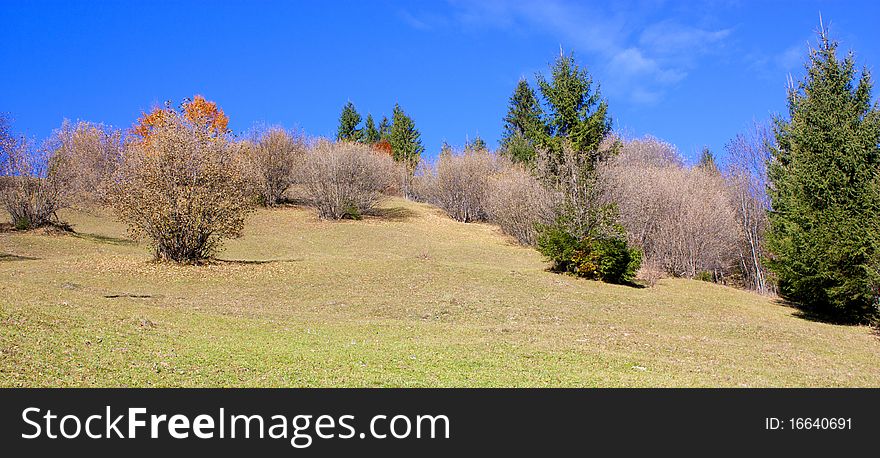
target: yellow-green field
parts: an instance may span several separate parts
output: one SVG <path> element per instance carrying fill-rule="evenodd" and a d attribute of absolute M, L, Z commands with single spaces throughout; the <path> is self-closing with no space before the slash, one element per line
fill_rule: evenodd
<path fill-rule="evenodd" d="M 687 280 L 664 280 L 651 289 L 616 286 L 549 273 L 538 252 L 513 244 L 490 225 L 456 223 L 429 206 L 393 199 L 385 203 L 384 215 L 360 221 L 320 222 L 310 210 L 292 207 L 260 211 L 249 220 L 244 237 L 227 243 L 218 263 L 207 266 L 176 266 L 151 262 L 146 248 L 126 240 L 124 227 L 107 216 L 69 211 L 62 216 L 74 225 L 76 235 L 56 232 L 0 233 L 0 386 L 666 386 L 880 386 L 880 338 L 871 328 L 833 325 L 806 320 L 768 298 L 722 286 Z"/>

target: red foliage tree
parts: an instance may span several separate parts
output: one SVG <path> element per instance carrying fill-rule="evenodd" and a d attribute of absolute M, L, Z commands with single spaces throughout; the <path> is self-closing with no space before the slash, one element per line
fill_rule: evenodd
<path fill-rule="evenodd" d="M 388 140 L 383 139 L 371 146 L 375 149 L 375 150 L 386 154 L 390 156 L 393 156 L 392 146 Z"/>
<path fill-rule="evenodd" d="M 211 136 L 221 136 L 227 133 L 229 119 L 221 108 L 215 102 L 209 101 L 202 96 L 197 94 L 191 99 L 185 99 L 176 112 L 167 102 L 165 108 L 157 107 L 148 113 L 143 113 L 131 130 L 134 134 L 147 141 L 155 128 L 167 123 L 172 116 L 179 115 L 194 125 L 205 128 Z"/>

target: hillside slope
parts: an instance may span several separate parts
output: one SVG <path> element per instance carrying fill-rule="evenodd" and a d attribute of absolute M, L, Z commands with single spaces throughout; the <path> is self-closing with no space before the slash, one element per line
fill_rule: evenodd
<path fill-rule="evenodd" d="M 291 207 L 257 212 L 249 221 L 243 238 L 228 243 L 215 266 L 197 267 L 153 263 L 146 249 L 125 239 L 124 227 L 105 216 L 75 212 L 65 214 L 78 234 L 0 233 L 0 386 L 880 386 L 880 339 L 870 328 L 829 325 L 798 318 L 796 311 L 750 293 L 698 281 L 668 280 L 644 289 L 610 285 L 549 273 L 538 252 L 512 244 L 490 225 L 456 223 L 429 206 L 391 198 L 381 216 L 361 221 L 320 222 L 310 210 Z"/>

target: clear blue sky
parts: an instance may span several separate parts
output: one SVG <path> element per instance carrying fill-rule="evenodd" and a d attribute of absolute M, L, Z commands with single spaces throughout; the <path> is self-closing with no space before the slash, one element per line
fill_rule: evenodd
<path fill-rule="evenodd" d="M 302 128 L 310 135 L 334 135 L 340 108 L 350 99 L 364 115 L 369 111 L 378 119 L 398 102 L 416 121 L 429 155 L 435 155 L 444 139 L 457 146 L 478 133 L 495 147 L 508 99 L 518 79 L 544 71 L 562 47 L 593 73 L 609 103 L 615 127 L 636 135 L 649 133 L 675 144 L 691 159 L 703 144 L 717 150 L 754 119 L 763 120 L 785 110 L 785 75 L 801 76 L 808 43 L 814 43 L 820 12 L 844 50 L 854 49 L 859 65 L 880 66 L 880 1 L 634 1 L 597 2 L 554 0 L 516 1 L 398 1 L 296 2 L 240 1 L 166 2 L 0 1 L 0 110 L 13 114 L 16 129 L 36 138 L 46 137 L 64 118 L 90 120 L 128 128 L 140 112 L 169 99 L 176 102 L 197 92 L 219 103 L 231 118 L 230 127 L 239 133 L 259 122 Z"/>

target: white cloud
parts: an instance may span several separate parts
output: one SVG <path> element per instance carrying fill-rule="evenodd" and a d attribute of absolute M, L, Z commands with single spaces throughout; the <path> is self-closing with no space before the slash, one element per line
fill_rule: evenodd
<path fill-rule="evenodd" d="M 798 72 L 802 70 L 802 66 L 807 58 L 809 45 L 809 40 L 806 38 L 801 41 L 781 50 L 771 51 L 760 50 L 752 52 L 743 56 L 745 63 L 758 76 L 765 79 L 775 81 L 783 81 L 784 75 Z"/>
<path fill-rule="evenodd" d="M 788 72 L 798 69 L 803 63 L 806 58 L 808 52 L 808 48 L 806 42 L 801 44 L 794 45 L 775 55 L 773 58 L 774 63 L 782 70 Z"/>
<path fill-rule="evenodd" d="M 670 56 L 674 58 L 680 58 L 697 53 L 704 53 L 709 52 L 731 34 L 731 29 L 713 30 L 705 30 L 686 25 L 671 20 L 667 20 L 650 25 L 642 31 L 638 43 L 645 49 L 660 56 Z"/>
<path fill-rule="evenodd" d="M 426 30 L 432 27 L 426 22 L 416 17 L 408 11 L 399 11 L 398 16 L 408 25 L 413 28 L 420 30 Z"/>
<path fill-rule="evenodd" d="M 649 78 L 653 81 L 662 85 L 673 84 L 679 82 L 685 78 L 687 74 L 684 70 L 673 68 L 665 68 L 659 64 L 657 60 L 645 57 L 639 48 L 630 47 L 614 55 L 608 64 L 611 74 L 626 78 Z"/>
<path fill-rule="evenodd" d="M 557 38 L 566 49 L 572 49 L 588 59 L 592 71 L 598 69 L 605 73 L 603 88 L 627 97 L 634 103 L 657 103 L 670 87 L 683 81 L 691 70 L 697 66 L 699 58 L 716 51 L 732 33 L 731 29 L 707 29 L 669 19 L 651 21 L 643 19 L 648 12 L 663 13 L 662 5 L 640 3 L 625 8 L 618 5 L 611 7 L 601 3 L 589 4 L 565 0 L 519 1 L 490 0 L 474 1 L 451 0 L 453 20 L 466 27 L 491 27 L 517 33 L 541 33 Z"/>

